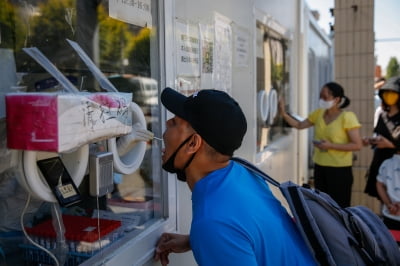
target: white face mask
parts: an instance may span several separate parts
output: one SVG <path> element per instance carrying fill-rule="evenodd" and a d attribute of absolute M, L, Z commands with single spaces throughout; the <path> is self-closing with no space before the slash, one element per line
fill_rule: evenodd
<path fill-rule="evenodd" d="M 334 104 L 334 100 L 328 101 L 322 100 L 324 99 L 319 99 L 319 107 L 323 109 L 330 109 Z"/>

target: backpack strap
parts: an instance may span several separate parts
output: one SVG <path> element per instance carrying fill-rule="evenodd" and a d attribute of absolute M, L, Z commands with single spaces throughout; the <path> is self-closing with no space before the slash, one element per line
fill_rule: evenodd
<path fill-rule="evenodd" d="M 309 219 L 310 219 L 305 210 L 302 201 L 299 189 L 301 188 L 296 185 L 289 185 L 292 183 L 288 183 L 287 190 L 290 195 L 291 201 L 292 206 L 290 206 L 291 210 L 295 210 L 295 215 L 293 215 L 299 219 L 295 222 L 301 224 L 301 231 L 303 231 L 306 236 L 306 238 L 311 246 L 316 260 L 322 265 L 331 265 L 327 257 L 327 252 L 321 244 L 319 238 L 321 237 L 317 235 L 316 231 L 311 224 Z"/>
<path fill-rule="evenodd" d="M 396 127 L 396 125 L 391 121 L 390 121 L 386 112 L 382 112 L 381 115 L 381 117 L 383 121 L 391 135 L 394 140 L 398 139 L 400 135 L 400 127 Z"/>
<path fill-rule="evenodd" d="M 377 259 L 376 261 L 374 261 L 362 245 L 362 241 L 359 240 L 360 242 L 355 241 L 353 238 L 349 238 L 349 244 L 355 248 L 359 253 L 364 262 L 366 262 L 368 266 L 369 265 L 384 265 L 386 264 L 380 264 L 385 262 L 381 259 Z"/>
<path fill-rule="evenodd" d="M 269 183 L 279 188 L 280 187 L 280 183 L 262 171 L 251 163 L 244 159 L 237 157 L 232 157 L 231 160 L 236 162 L 240 164 L 247 169 L 257 175 L 261 177 Z"/>

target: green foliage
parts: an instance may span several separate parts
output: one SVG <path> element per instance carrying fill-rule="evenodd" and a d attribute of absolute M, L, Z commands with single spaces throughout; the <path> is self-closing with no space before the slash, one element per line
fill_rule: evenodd
<path fill-rule="evenodd" d="M 400 69 L 398 61 L 396 57 L 391 57 L 389 61 L 388 65 L 386 69 L 386 79 L 388 79 L 392 77 L 397 76 L 400 74 Z"/>
<path fill-rule="evenodd" d="M 284 66 L 281 62 L 281 64 L 276 64 L 272 63 L 271 66 L 271 76 L 272 80 L 277 81 L 283 81 L 284 75 Z"/>
<path fill-rule="evenodd" d="M 49 0 L 46 2 L 42 2 L 38 7 L 39 16 L 34 16 L 32 19 L 32 32 L 29 44 L 29 46 L 44 47 L 51 47 L 56 50 L 66 45 L 65 38 L 74 39 L 74 30 L 76 22 L 74 15 L 71 26 L 66 18 L 67 14 L 67 10 L 75 10 L 75 0 Z"/>
<path fill-rule="evenodd" d="M 127 55 L 130 64 L 133 71 L 144 76 L 150 76 L 150 46 L 151 30 L 147 28 L 142 28 L 138 34 L 130 40 L 127 49 Z"/>
<path fill-rule="evenodd" d="M 125 55 L 124 48 L 127 44 L 128 40 L 134 35 L 128 30 L 128 26 L 126 23 L 110 18 L 101 4 L 98 8 L 99 31 L 100 41 L 100 64 L 101 68 L 109 72 L 118 72 L 117 70 L 123 71 L 123 62 Z"/>
<path fill-rule="evenodd" d="M 0 48 L 7 48 L 14 49 L 16 45 L 16 16 L 14 12 L 13 6 L 10 4 L 8 0 L 0 0 Z"/>
<path fill-rule="evenodd" d="M 21 45 L 15 49 L 17 61 L 17 69 L 22 72 L 41 72 L 42 69 L 31 57 L 21 50 L 22 47 L 37 47 L 41 51 L 60 69 L 66 68 L 68 63 L 72 60 L 71 53 L 71 49 L 67 43 L 66 38 L 73 40 L 75 36 L 76 16 L 75 0 L 49 0 L 40 2 L 36 5 L 25 4 L 14 8 L 18 11 L 18 17 L 20 21 L 21 27 L 19 31 L 18 45 Z"/>
<path fill-rule="evenodd" d="M 0 48 L 12 48 L 16 54 L 19 72 L 35 72 L 41 70 L 40 66 L 33 61 L 21 48 L 26 47 L 37 47 L 59 68 L 71 69 L 76 68 L 76 56 L 66 41 L 66 39 L 76 40 L 77 18 L 76 8 L 77 0 L 55 0 L 37 1 L 38 5 L 31 5 L 27 3 L 20 5 L 13 4 L 8 0 L 0 0 Z M 91 18 L 94 23 L 97 19 L 97 23 L 92 30 L 99 30 L 99 58 L 100 68 L 103 72 L 116 73 L 126 73 L 146 76 L 150 76 L 150 44 L 151 30 L 128 24 L 110 17 L 109 18 L 105 4 L 97 4 L 97 18 Z M 86 41 L 90 43 L 94 40 L 89 40 L 90 35 Z M 80 15 L 84 15 L 84 11 Z"/>
<path fill-rule="evenodd" d="M 130 27 L 126 23 L 110 18 L 105 11 L 103 6 L 99 6 L 98 11 L 100 43 L 100 62 L 101 68 L 107 72 L 117 72 L 148 76 L 150 75 L 150 38 L 151 30 L 147 28 L 141 28 L 135 35 L 134 28 Z M 128 60 L 128 64 L 124 65 L 124 60 Z"/>

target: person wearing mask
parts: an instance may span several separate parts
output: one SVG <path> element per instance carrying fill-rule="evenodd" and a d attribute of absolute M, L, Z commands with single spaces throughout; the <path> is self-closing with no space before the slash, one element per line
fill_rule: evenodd
<path fill-rule="evenodd" d="M 323 86 L 320 92 L 319 108 L 308 115 L 308 118 L 302 121 L 297 120 L 288 114 L 285 110 L 285 104 L 282 98 L 278 106 L 284 119 L 289 125 L 298 129 L 304 129 L 314 127 L 315 131 L 314 141 L 313 142 L 315 147 L 313 156 L 314 166 L 314 180 L 315 188 L 328 194 L 342 207 L 346 207 L 350 206 L 351 198 L 351 192 L 353 180 L 352 166 L 353 158 L 353 151 L 361 150 L 362 142 L 359 129 L 361 126 L 356 116 L 353 112 L 342 110 L 350 104 L 350 100 L 345 96 L 342 86 L 334 82 L 329 82 Z"/>
<path fill-rule="evenodd" d="M 166 129 L 163 135 L 165 149 L 162 156 L 163 169 L 171 173 L 176 173 L 178 180 L 186 182 L 192 192 L 192 219 L 190 235 L 163 232 L 156 246 L 155 259 L 160 261 L 162 265 L 167 265 L 169 261 L 168 257 L 171 252 L 179 253 L 191 250 L 198 265 L 222 265 L 238 266 L 265 265 L 316 265 L 293 220 L 272 193 L 268 185 L 259 177 L 231 159 L 235 150 L 240 147 L 247 128 L 247 121 L 238 103 L 226 93 L 218 90 L 201 90 L 187 97 L 170 88 L 165 88 L 161 95 L 161 102 L 174 116 L 166 122 Z"/>
<path fill-rule="evenodd" d="M 379 116 L 378 120 L 373 132 L 373 137 L 367 137 L 363 138 L 363 145 L 371 145 L 374 149 L 373 158 L 368 171 L 368 177 L 366 186 L 364 192 L 373 197 L 380 199 L 376 187 L 376 178 L 378 174 L 379 168 L 384 160 L 391 158 L 395 154 L 396 149 L 400 147 L 400 102 L 399 98 L 400 92 L 400 76 L 398 76 L 390 79 L 383 85 L 379 91 L 379 96 L 382 101 L 382 111 Z"/>

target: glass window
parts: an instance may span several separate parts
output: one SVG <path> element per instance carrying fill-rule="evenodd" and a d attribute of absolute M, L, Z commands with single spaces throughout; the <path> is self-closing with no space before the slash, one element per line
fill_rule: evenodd
<path fill-rule="evenodd" d="M 256 43 L 256 72 L 257 106 L 257 152 L 261 152 L 274 140 L 285 133 L 284 122 L 278 111 L 278 100 L 280 96 L 284 95 L 288 98 L 289 76 L 289 51 L 286 39 L 271 29 L 258 22 L 256 34 L 257 36 Z"/>
<path fill-rule="evenodd" d="M 160 109 L 158 99 L 160 75 L 158 23 L 158 1 L 153 0 L 123 1 L 109 1 L 115 3 L 124 4 L 145 14 L 141 23 L 126 23 L 126 18 L 122 16 L 116 19 L 110 16 L 110 6 L 108 0 L 28 0 L 22 1 L 0 0 L 0 65 L 9 66 L 11 71 L 0 73 L 0 96 L 16 90 L 29 93 L 38 92 L 49 92 L 54 93 L 64 91 L 58 81 L 22 49 L 28 47 L 37 47 L 78 90 L 94 93 L 104 91 L 94 75 L 67 41 L 71 40 L 77 43 L 113 85 L 121 92 L 132 93 L 132 101 L 139 105 L 144 114 L 148 130 L 161 137 Z M 91 242 L 81 249 L 76 249 L 84 241 L 78 236 L 68 239 L 68 265 L 77 265 L 99 253 L 99 248 L 111 247 L 122 239 L 130 238 L 145 230 L 157 220 L 165 217 L 161 187 L 161 144 L 156 140 L 148 141 L 143 161 L 139 169 L 132 174 L 126 175 L 114 174 L 114 191 L 102 197 L 94 197 L 89 194 L 90 173 L 87 174 L 78 188 L 84 200 L 79 204 L 61 209 L 64 215 L 74 216 L 71 221 L 64 221 L 66 227 L 83 223 L 90 224 L 92 220 L 85 218 L 104 219 L 119 221 L 105 242 Z M 3 242 L 4 236 L 12 232 L 19 236 L 18 227 L 20 212 L 25 204 L 25 197 L 10 197 L 5 200 L 13 201 L 10 206 L 18 206 L 17 210 L 0 204 L 0 213 L 10 212 L 9 220 L 0 218 L 0 248 L 4 250 L 7 245 L 6 257 L 11 260 L 10 265 L 52 264 L 51 258 L 21 237 L 16 237 L 14 242 Z M 55 248 L 45 241 L 55 242 L 49 235 L 41 234 L 37 226 L 47 222 L 51 216 L 50 203 L 33 200 L 28 209 L 26 224 L 35 239 L 49 249 Z M 16 178 L 6 172 L 0 173 L 0 191 L 4 191 L 6 184 L 3 180 Z M 106 140 L 90 144 L 90 150 L 107 149 Z M 5 126 L 0 126 L 1 136 L 5 135 Z M 26 195 L 23 189 L 17 184 L 19 193 Z M 18 216 L 10 214 L 19 211 Z"/>

